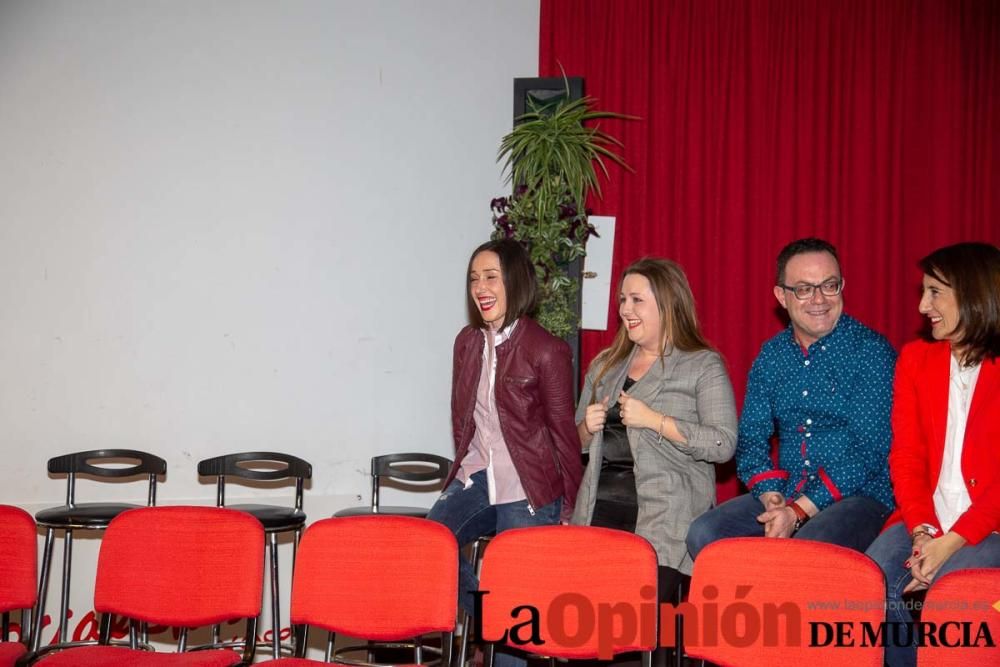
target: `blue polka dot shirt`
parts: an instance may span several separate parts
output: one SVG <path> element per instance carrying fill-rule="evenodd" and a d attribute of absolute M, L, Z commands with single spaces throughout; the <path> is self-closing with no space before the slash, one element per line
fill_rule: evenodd
<path fill-rule="evenodd" d="M 792 326 L 764 343 L 750 371 L 741 419 L 736 454 L 738 476 L 757 499 L 765 492 L 778 491 L 791 500 L 805 494 L 820 510 L 845 497 L 860 495 L 870 497 L 892 509 L 894 505 L 887 460 L 891 439 L 892 384 L 896 353 L 884 337 L 848 316 L 842 314 L 834 330 L 804 350 L 793 337 Z M 779 440 L 778 466 L 772 464 L 770 439 L 776 433 Z"/>

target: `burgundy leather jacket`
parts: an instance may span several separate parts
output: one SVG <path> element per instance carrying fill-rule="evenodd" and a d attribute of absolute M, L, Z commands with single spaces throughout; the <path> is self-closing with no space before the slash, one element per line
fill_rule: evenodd
<path fill-rule="evenodd" d="M 522 316 L 508 340 L 496 348 L 495 400 L 502 433 L 531 508 L 543 507 L 562 497 L 562 517 L 571 517 L 583 471 L 581 459 L 582 450 L 574 418 L 573 376 L 571 350 L 565 342 L 554 337 L 531 319 Z M 455 340 L 451 405 L 456 459 L 445 485 L 453 480 L 469 448 L 476 426 L 473 416 L 483 361 L 484 334 L 480 329 L 468 326 L 460 331 Z"/>

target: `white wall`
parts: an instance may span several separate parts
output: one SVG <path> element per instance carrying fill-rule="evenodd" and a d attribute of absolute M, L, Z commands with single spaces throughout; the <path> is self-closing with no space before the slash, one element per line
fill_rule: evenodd
<path fill-rule="evenodd" d="M 463 274 L 468 252 L 489 234 L 489 199 L 503 190 L 494 152 L 511 123 L 511 78 L 537 72 L 538 0 L 475 2 L 460 0 L 221 2 L 4 0 L 0 6 L 0 437 L 5 455 L 0 471 L 0 501 L 25 505 L 61 501 L 64 483 L 45 478 L 45 459 L 71 450 L 128 446 L 161 454 L 170 465 L 163 500 L 211 498 L 212 488 L 197 481 L 194 464 L 203 457 L 231 451 L 273 449 L 299 454 L 315 465 L 307 505 L 325 511 L 367 497 L 367 462 L 374 453 L 414 449 L 449 454 L 448 399 L 451 339 L 464 320 Z"/>
<path fill-rule="evenodd" d="M 214 502 L 214 487 L 196 479 L 197 460 L 226 452 L 261 449 L 291 452 L 313 462 L 315 475 L 305 503 L 312 519 L 368 498 L 368 461 L 373 454 L 417 449 L 451 455 L 448 403 L 452 342 L 464 319 L 464 271 L 469 252 L 490 233 L 489 200 L 504 190 L 494 158 L 500 137 L 511 127 L 511 78 L 537 72 L 538 0 L 302 1 L 0 0 L 0 485 L 0 501 L 34 510 L 63 501 L 64 481 L 46 476 L 45 460 L 61 453 L 103 447 L 137 448 L 160 454 L 169 462 L 160 502 Z M 73 608 L 88 608 L 96 544 L 86 539 L 77 546 Z M 79 484 L 79 499 L 144 498 L 142 485 Z M 52 586 L 48 609 L 56 610 L 58 585 Z M 433 493 L 409 498 L 429 506 Z"/>

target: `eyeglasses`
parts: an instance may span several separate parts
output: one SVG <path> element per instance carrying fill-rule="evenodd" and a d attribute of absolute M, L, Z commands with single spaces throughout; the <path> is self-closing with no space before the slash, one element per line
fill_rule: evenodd
<path fill-rule="evenodd" d="M 819 284 L 814 284 L 804 283 L 791 286 L 782 284 L 779 286 L 786 290 L 791 291 L 798 300 L 807 300 L 812 298 L 817 288 L 822 295 L 829 297 L 838 296 L 841 292 L 844 285 L 844 280 L 842 279 L 832 279 Z"/>

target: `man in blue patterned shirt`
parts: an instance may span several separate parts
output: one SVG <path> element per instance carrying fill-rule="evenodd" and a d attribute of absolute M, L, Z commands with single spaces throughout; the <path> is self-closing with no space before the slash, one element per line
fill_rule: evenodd
<path fill-rule="evenodd" d="M 891 438 L 890 418 L 895 352 L 884 337 L 843 313 L 843 281 L 835 248 L 826 241 L 810 237 L 788 244 L 778 256 L 775 296 L 789 314 L 790 327 L 764 343 L 749 374 L 736 451 L 737 473 L 751 493 L 728 501 L 697 518 L 688 531 L 687 546 L 693 558 L 712 540 L 740 536 L 793 537 L 833 543 L 863 552 L 876 537 L 894 505 L 887 460 Z M 779 442 L 777 466 L 771 459 L 771 437 L 776 434 Z"/>

